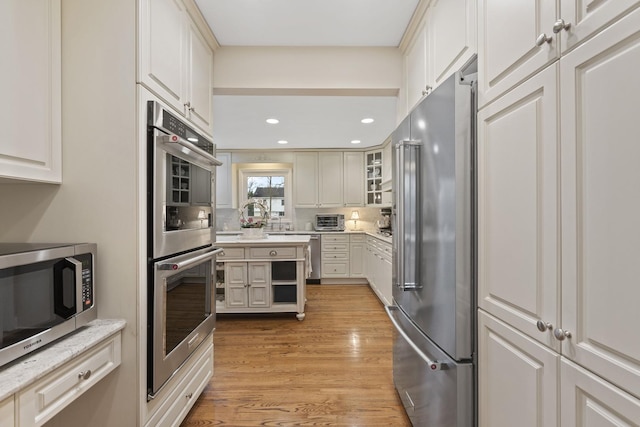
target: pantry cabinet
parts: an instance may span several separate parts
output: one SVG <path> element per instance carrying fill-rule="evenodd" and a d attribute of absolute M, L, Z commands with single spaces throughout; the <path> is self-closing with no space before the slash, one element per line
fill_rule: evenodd
<path fill-rule="evenodd" d="M 177 111 L 207 134 L 212 135 L 212 91 L 213 53 L 190 16 L 181 0 L 141 0 L 139 4 L 140 11 L 139 26 L 139 82 L 174 107 Z"/>
<path fill-rule="evenodd" d="M 2 133 L 0 144 L 0 180 L 5 179 L 52 183 L 62 183 L 61 53 L 61 0 L 3 0 L 0 4 L 0 35 L 5 42 L 2 49 L 2 59 L 0 63 L 0 91 L 4 101 L 0 106 L 0 126 Z"/>

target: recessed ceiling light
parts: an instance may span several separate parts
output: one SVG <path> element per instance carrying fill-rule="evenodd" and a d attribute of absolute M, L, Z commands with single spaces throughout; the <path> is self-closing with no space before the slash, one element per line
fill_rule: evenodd
<path fill-rule="evenodd" d="M 288 141 L 284 140 L 280 140 L 276 142 L 279 144 L 284 144 L 282 145 L 287 144 L 288 144 Z"/>
<path fill-rule="evenodd" d="M 362 142 L 359 140 L 352 140 L 351 143 L 354 144 L 359 144 Z"/>
<path fill-rule="evenodd" d="M 365 124 L 369 124 L 374 122 L 374 119 L 372 118 L 365 118 L 360 121 Z"/>
<path fill-rule="evenodd" d="M 279 122 L 279 120 L 274 118 L 268 118 L 270 119 L 266 119 L 266 122 L 270 124 L 278 124 Z"/>

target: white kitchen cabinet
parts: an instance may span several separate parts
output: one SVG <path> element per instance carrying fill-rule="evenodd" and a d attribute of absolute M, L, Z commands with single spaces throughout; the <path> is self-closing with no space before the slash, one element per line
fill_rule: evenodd
<path fill-rule="evenodd" d="M 541 0 L 537 1 L 519 0 L 502 1 L 498 0 L 478 0 L 478 107 L 482 107 L 509 89 L 524 81 L 559 57 L 558 44 L 552 30 L 555 21 L 559 0 Z M 536 43 L 537 38 L 543 34 L 551 38 L 551 43 L 544 42 L 540 47 Z"/>
<path fill-rule="evenodd" d="M 560 59 L 561 105 L 561 130 L 562 258 L 562 321 L 559 327 L 570 332 L 572 336 L 562 341 L 562 354 L 640 398 L 640 342 L 638 338 L 640 287 L 634 285 L 640 275 L 640 247 L 637 240 L 640 235 L 640 199 L 636 196 L 640 173 L 637 163 L 640 153 L 637 135 L 639 86 L 632 83 L 636 78 L 635 72 L 640 66 L 640 8 Z"/>
<path fill-rule="evenodd" d="M 549 67 L 480 111 L 478 115 L 478 266 L 479 306 L 547 345 L 559 350 L 559 344 L 550 330 L 538 331 L 536 324 L 539 320 L 557 326 L 559 318 L 559 251 L 558 158 L 559 142 L 557 77 L 558 69 L 557 64 Z"/>
<path fill-rule="evenodd" d="M 348 278 L 350 274 L 350 245 L 349 234 L 323 234 L 321 237 L 321 278 Z"/>
<path fill-rule="evenodd" d="M 422 22 L 406 52 L 405 59 L 405 73 L 406 89 L 407 113 L 411 111 L 416 104 L 431 90 L 433 84 L 427 63 L 429 56 L 429 33 L 427 27 L 431 11 L 427 10 Z"/>
<path fill-rule="evenodd" d="M 349 274 L 351 278 L 361 278 L 365 277 L 365 257 L 366 235 L 362 233 L 360 234 L 351 234 L 349 237 Z"/>
<path fill-rule="evenodd" d="M 367 236 L 366 240 L 365 255 L 365 275 L 372 289 L 376 294 L 382 303 L 386 305 L 391 305 L 393 300 L 392 291 L 392 251 L 391 244 L 371 236 Z"/>
<path fill-rule="evenodd" d="M 319 187 L 318 194 L 319 198 L 318 201 L 319 207 L 340 207 L 344 206 L 343 195 L 344 166 L 343 161 L 343 152 L 320 152 L 318 155 L 318 173 L 319 171 L 318 182 Z"/>
<path fill-rule="evenodd" d="M 0 178 L 53 183 L 62 183 L 61 78 L 61 0 L 3 0 L 0 4 L 0 35 L 5 42 L 2 49 L 2 59 L 0 63 L 0 90 L 3 100 L 0 110 L 0 126 L 2 133 L 0 144 Z"/>
<path fill-rule="evenodd" d="M 270 263 L 265 262 L 237 263 L 229 262 L 225 264 L 226 294 L 226 305 L 228 308 L 249 307 L 268 307 L 271 305 L 270 300 L 270 289 L 271 285 L 270 272 Z"/>
<path fill-rule="evenodd" d="M 139 30 L 139 82 L 172 106 L 185 117 L 210 136 L 212 132 L 212 84 L 213 54 L 188 14 L 182 0 L 141 0 L 139 5 L 140 9 Z"/>
<path fill-rule="evenodd" d="M 614 21 L 625 15 L 627 12 L 640 5 L 640 1 L 636 0 L 588 0 L 584 1 L 572 0 L 560 0 L 561 4 L 559 18 L 563 20 L 567 29 L 559 30 L 561 50 L 564 53 L 582 43 Z"/>
<path fill-rule="evenodd" d="M 295 208 L 314 208 L 318 207 L 318 153 L 314 152 L 297 152 L 294 156 L 294 181 L 293 183 Z"/>
<path fill-rule="evenodd" d="M 231 163 L 232 159 L 231 153 L 226 153 L 218 152 L 215 157 L 222 162 L 222 165 L 216 168 L 216 207 L 220 209 L 229 209 L 233 207 L 232 202 L 232 167 Z"/>
<path fill-rule="evenodd" d="M 14 397 L 12 396 L 0 402 L 0 419 L 3 426 L 14 426 L 15 421 L 14 414 L 15 407 L 14 404 Z"/>
<path fill-rule="evenodd" d="M 428 49 L 427 62 L 431 69 L 427 74 L 431 77 L 431 85 L 435 88 L 453 73 L 459 69 L 476 54 L 476 8 L 477 0 L 436 0 L 431 2 L 430 9 L 431 16 L 428 27 L 428 39 L 431 44 Z"/>
<path fill-rule="evenodd" d="M 353 152 L 345 151 L 343 154 L 343 171 L 344 175 L 343 184 L 343 205 L 346 207 L 359 207 L 364 206 L 364 187 L 365 183 L 364 178 L 365 171 L 364 164 L 364 156 L 363 152 Z"/>
<path fill-rule="evenodd" d="M 296 208 L 305 208 L 357 206 L 352 199 L 347 206 L 345 199 L 345 189 L 349 188 L 349 196 L 354 193 L 345 181 L 345 168 L 347 164 L 343 157 L 343 152 L 299 152 L 294 154 L 294 203 Z M 356 172 L 352 176 L 363 176 Z M 356 182 L 355 189 L 360 186 Z M 352 164 L 351 158 L 348 164 Z"/>
<path fill-rule="evenodd" d="M 480 311 L 478 318 L 479 327 L 478 346 L 478 427 L 551 427 L 558 426 L 557 420 L 559 415 L 560 406 L 558 393 L 559 355 L 492 316 Z"/>
<path fill-rule="evenodd" d="M 597 376 L 562 357 L 560 369 L 561 373 L 561 426 L 602 427 L 637 426 L 640 419 L 640 400 L 628 394 Z"/>

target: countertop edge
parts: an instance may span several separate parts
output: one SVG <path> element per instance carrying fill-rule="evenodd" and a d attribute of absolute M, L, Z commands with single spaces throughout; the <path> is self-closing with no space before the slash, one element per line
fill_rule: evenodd
<path fill-rule="evenodd" d="M 101 342 L 126 327 L 126 321 L 121 319 L 97 319 L 90 322 L 84 327 L 54 342 L 23 357 L 0 369 L 0 402 L 23 389 L 24 389 L 66 363 L 97 345 Z"/>

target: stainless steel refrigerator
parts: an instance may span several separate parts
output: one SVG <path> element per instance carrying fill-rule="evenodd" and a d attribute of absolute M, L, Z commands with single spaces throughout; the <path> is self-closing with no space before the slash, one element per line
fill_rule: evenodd
<path fill-rule="evenodd" d="M 468 427 L 476 425 L 475 322 L 476 311 L 475 294 L 475 238 L 474 234 L 475 200 L 475 86 L 476 66 L 474 61 L 452 75 L 422 100 L 392 135 L 393 177 L 393 305 L 386 309 L 395 327 L 393 354 L 393 374 L 396 388 L 414 427 Z"/>

